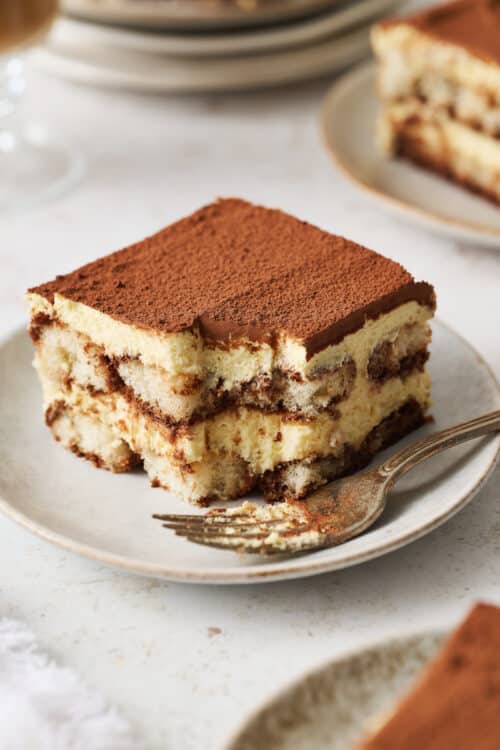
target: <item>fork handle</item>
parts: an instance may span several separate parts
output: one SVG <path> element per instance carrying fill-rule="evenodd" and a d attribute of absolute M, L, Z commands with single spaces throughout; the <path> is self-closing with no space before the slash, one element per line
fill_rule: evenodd
<path fill-rule="evenodd" d="M 421 440 L 395 454 L 379 467 L 379 473 L 390 479 L 392 483 L 401 476 L 421 462 L 449 448 L 478 437 L 500 430 L 500 409 L 493 412 L 439 432 Z"/>

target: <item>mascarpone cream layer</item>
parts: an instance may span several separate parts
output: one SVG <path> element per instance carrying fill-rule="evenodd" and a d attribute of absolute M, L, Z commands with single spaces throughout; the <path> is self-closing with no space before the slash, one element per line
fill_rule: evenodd
<path fill-rule="evenodd" d="M 372 42 L 375 53 L 384 67 L 401 81 L 422 76 L 428 70 L 439 72 L 444 77 L 464 87 L 488 92 L 500 104 L 500 66 L 477 57 L 464 48 L 449 42 L 443 43 L 408 24 L 402 23 L 385 27 L 383 25 L 375 26 L 372 32 Z M 385 90 L 382 84 L 382 94 L 391 97 L 398 94 L 396 89 Z M 382 72 L 382 83 L 386 73 Z"/>
<path fill-rule="evenodd" d="M 439 112 L 415 100 L 391 103 L 385 110 L 381 120 L 380 135 L 383 147 L 391 153 L 397 143 L 397 134 L 412 117 L 417 117 L 408 126 L 425 144 L 427 150 L 446 164 L 452 161 L 456 164 L 456 173 L 462 172 L 481 186 L 495 191 L 499 190 L 500 164 L 500 142 L 453 119 L 444 112 Z"/>
<path fill-rule="evenodd" d="M 39 313 L 57 318 L 72 329 L 87 336 L 96 344 L 102 347 L 106 355 L 112 358 L 128 357 L 140 360 L 144 366 L 164 369 L 168 377 L 187 376 L 203 380 L 223 378 L 225 388 L 229 389 L 259 376 L 270 376 L 275 369 L 288 370 L 306 379 L 319 371 L 340 366 L 348 359 L 353 359 L 360 371 L 364 371 L 370 353 L 377 344 L 384 340 L 395 340 L 402 325 L 425 324 L 434 312 L 415 301 L 408 302 L 373 320 L 367 320 L 362 328 L 346 337 L 336 345 L 328 346 L 309 359 L 304 344 L 298 340 L 284 335 L 274 348 L 268 344 L 243 341 L 229 347 L 207 343 L 198 332 L 186 332 L 170 334 L 155 332 L 122 323 L 94 309 L 56 294 L 53 305 L 44 297 L 33 293 L 28 295 L 32 317 Z"/>
<path fill-rule="evenodd" d="M 260 474 L 282 463 L 312 457 L 339 454 L 345 443 L 357 448 L 369 432 L 387 416 L 412 397 L 425 408 L 429 405 L 430 391 L 430 380 L 427 372 L 414 372 L 404 380 L 394 377 L 382 385 L 374 385 L 364 378 L 358 378 L 354 389 L 349 398 L 338 406 L 339 417 L 325 413 L 305 421 L 288 421 L 286 414 L 268 413 L 243 407 L 223 412 L 176 432 L 145 414 L 118 392 L 107 394 L 94 395 L 74 385 L 70 390 L 58 389 L 39 372 L 43 384 L 46 407 L 60 400 L 80 413 L 94 415 L 109 424 L 117 437 L 123 439 L 136 453 L 160 456 L 176 464 L 194 464 L 205 461 L 211 457 L 234 455 L 247 462 L 251 471 Z"/>

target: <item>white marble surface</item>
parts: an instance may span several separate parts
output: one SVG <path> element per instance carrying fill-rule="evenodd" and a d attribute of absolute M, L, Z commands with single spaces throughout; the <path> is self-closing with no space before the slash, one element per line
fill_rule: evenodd
<path fill-rule="evenodd" d="M 143 749 L 215 750 L 249 709 L 294 676 L 332 656 L 388 635 L 454 622 L 476 598 L 500 602 L 500 473 L 498 469 L 488 485 L 465 511 L 427 538 L 384 558 L 347 571 L 303 581 L 247 587 L 206 587 L 169 584 L 128 576 L 56 549 L 0 518 L 0 614 L 24 619 L 38 634 L 45 648 L 96 686 L 134 722 Z M 461 331 L 499 374 L 500 252 L 450 242 L 397 222 L 369 203 L 337 175 L 323 150 L 318 129 L 318 106 L 329 82 L 261 94 L 169 99 L 104 93 L 33 76 L 30 105 L 61 132 L 75 139 L 86 156 L 89 170 L 80 187 L 63 199 L 15 217 L 0 216 L 0 336 L 24 323 L 23 290 L 28 286 L 137 239 L 219 195 L 238 195 L 281 207 L 326 228 L 349 236 L 402 261 L 417 276 L 435 282 L 441 318 Z"/>

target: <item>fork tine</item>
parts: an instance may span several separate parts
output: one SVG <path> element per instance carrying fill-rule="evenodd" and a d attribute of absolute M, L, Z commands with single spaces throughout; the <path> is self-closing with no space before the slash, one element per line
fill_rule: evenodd
<path fill-rule="evenodd" d="M 220 509 L 220 512 L 215 513 L 211 510 L 210 515 L 178 514 L 153 514 L 153 518 L 157 520 L 175 523 L 179 522 L 179 523 L 183 522 L 187 523 L 192 522 L 198 523 L 199 522 L 203 523 L 206 522 L 207 518 L 212 519 L 217 519 L 217 521 L 227 518 L 232 520 L 242 518 L 248 519 L 250 517 L 248 513 L 240 513 L 229 516 L 225 514 L 225 509 Z M 211 520 L 210 523 L 217 522 Z"/>
<path fill-rule="evenodd" d="M 153 518 L 162 521 L 162 526 L 173 531 L 176 535 L 203 546 L 243 553 L 257 553 L 265 555 L 286 554 L 294 551 L 292 546 L 287 550 L 287 538 L 298 536 L 310 530 L 309 519 L 284 515 L 282 518 L 271 517 L 265 520 L 260 520 L 250 511 L 227 514 L 224 508 L 212 509 L 208 515 L 176 514 L 154 514 Z M 280 544 L 268 541 L 269 535 L 277 532 Z"/>
<path fill-rule="evenodd" d="M 189 536 L 185 538 L 191 542 L 218 549 L 239 551 L 245 548 L 240 544 L 229 544 L 222 540 L 217 542 L 214 541 L 203 536 Z"/>
<path fill-rule="evenodd" d="M 293 524 L 294 523 L 298 523 L 304 520 L 304 518 L 285 516 L 281 518 L 277 517 L 259 518 L 258 516 L 251 514 L 246 514 L 243 516 L 238 516 L 236 522 L 234 522 L 235 516 L 222 516 L 214 519 L 211 517 L 196 517 L 201 519 L 207 526 L 214 527 L 224 527 L 229 526 L 240 527 L 251 523 L 254 524 L 277 525 L 285 523 Z"/>
<path fill-rule="evenodd" d="M 247 525 L 255 522 L 253 518 L 249 516 L 245 516 L 245 521 L 233 522 L 232 517 L 222 518 L 215 520 L 211 520 L 210 517 L 200 516 L 191 516 L 186 519 L 180 518 L 165 520 L 160 518 L 164 523 L 168 523 L 171 528 L 182 527 L 220 527 L 224 528 L 228 526 L 240 526 Z"/>
<path fill-rule="evenodd" d="M 225 530 L 229 528 L 240 529 L 255 525 L 249 518 L 245 524 L 217 523 L 217 524 L 209 522 L 207 523 L 205 519 L 200 519 L 200 520 L 189 522 L 163 522 L 163 527 L 175 530 L 199 530 L 200 532 L 210 528 L 221 530 L 219 533 L 225 533 Z"/>
<path fill-rule="evenodd" d="M 233 534 L 227 533 L 227 531 L 221 531 L 216 529 L 208 528 L 201 529 L 179 528 L 174 529 L 177 535 L 188 537 L 195 535 L 215 539 L 223 538 L 234 539 L 266 539 L 274 529 L 263 528 L 258 526 L 248 526 L 241 530 L 239 529 Z M 291 529 L 284 529 L 279 533 L 284 539 L 288 536 L 300 533 L 304 533 L 310 529 L 309 524 Z"/>
<path fill-rule="evenodd" d="M 237 552 L 257 552 L 267 554 L 283 553 L 284 550 L 268 544 L 259 546 L 257 550 L 250 544 L 244 540 L 237 537 L 220 537 L 218 541 L 216 542 L 203 536 L 188 536 L 187 539 L 192 542 L 217 549 L 230 550 Z M 227 543 L 229 542 L 236 542 L 234 543 Z"/>
<path fill-rule="evenodd" d="M 215 528 L 210 525 L 198 524 L 177 524 L 163 523 L 162 526 L 182 535 L 193 533 L 200 534 L 209 534 L 215 536 L 222 536 L 231 535 L 232 529 L 234 532 L 233 536 L 238 536 L 240 533 L 250 529 L 255 529 L 256 525 L 247 525 L 239 527 L 221 526 Z"/>
<path fill-rule="evenodd" d="M 245 523 L 233 523 L 229 517 L 226 521 L 211 522 L 202 517 L 195 517 L 195 520 L 188 522 L 164 522 L 162 526 L 175 530 L 197 530 L 205 532 L 212 531 L 218 534 L 224 534 L 231 530 L 240 533 L 250 529 L 257 529 L 259 528 L 272 530 L 285 524 L 290 524 L 290 521 L 273 519 L 270 520 L 260 521 L 248 516 Z M 295 529 L 304 524 L 292 523 L 291 529 Z"/>

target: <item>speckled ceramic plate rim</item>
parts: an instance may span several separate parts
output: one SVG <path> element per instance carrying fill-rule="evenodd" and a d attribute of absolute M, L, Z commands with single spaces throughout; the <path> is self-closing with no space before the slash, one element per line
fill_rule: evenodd
<path fill-rule="evenodd" d="M 251 727 L 259 722 L 267 711 L 274 709 L 279 710 L 282 704 L 293 698 L 293 694 L 300 689 L 303 684 L 309 681 L 317 681 L 334 668 L 347 664 L 355 659 L 393 649 L 428 639 L 442 640 L 451 633 L 451 629 L 442 629 L 410 631 L 403 635 L 370 641 L 362 646 L 353 647 L 337 657 L 327 659 L 306 670 L 300 675 L 282 686 L 266 697 L 246 714 L 224 743 L 218 750 L 239 750 L 238 744 L 243 739 L 244 735 Z"/>
<path fill-rule="evenodd" d="M 308 18 L 298 23 L 247 30 L 238 30 L 233 34 L 226 32 L 206 35 L 170 32 L 160 33 L 108 26 L 71 17 L 59 19 L 54 29 L 55 37 L 68 45 L 78 42 L 78 35 L 82 36 L 84 44 L 108 44 L 115 48 L 161 55 L 172 55 L 204 57 L 256 53 L 269 50 L 275 51 L 279 49 L 311 43 L 320 38 L 340 35 L 355 27 L 371 22 L 400 5 L 403 0 L 361 0 L 357 4 L 330 8 L 318 17 Z"/>
<path fill-rule="evenodd" d="M 252 12 L 245 12 L 237 7 L 225 6 L 201 7 L 194 2 L 187 4 L 188 12 L 184 9 L 180 10 L 181 3 L 171 1 L 143 0 L 140 9 L 132 3 L 119 0 L 106 4 L 84 0 L 66 0 L 62 4 L 65 11 L 74 16 L 104 23 L 143 26 L 141 27 L 201 30 L 243 28 L 290 21 L 319 13 L 325 8 L 340 4 L 342 0 L 290 0 L 285 4 L 275 1 Z"/>
<path fill-rule="evenodd" d="M 290 558 L 285 569 L 278 568 L 272 563 L 244 569 L 229 567 L 223 571 L 207 568 L 202 571 L 192 572 L 182 568 L 170 567 L 160 564 L 145 563 L 140 560 L 108 553 L 88 545 L 77 542 L 38 523 L 14 508 L 7 499 L 0 495 L 0 512 L 37 536 L 59 547 L 114 568 L 145 576 L 180 582 L 210 584 L 252 584 L 307 577 L 343 569 L 372 560 L 401 548 L 435 530 L 465 507 L 473 498 L 487 481 L 494 469 L 500 452 L 500 435 L 489 440 L 497 445 L 489 463 L 482 474 L 470 490 L 458 498 L 454 506 L 416 529 L 400 536 L 395 540 L 380 545 L 375 549 L 353 553 L 335 561 L 326 559 L 316 562 L 308 562 L 309 555 Z M 500 389 L 493 372 L 482 356 L 476 351 L 472 345 L 451 327 L 439 320 L 439 324 L 462 343 L 474 356 L 490 377 L 492 389 L 497 391 L 497 398 L 500 407 Z M 17 336 L 24 333 L 22 329 L 18 329 L 0 343 L 0 347 Z"/>
<path fill-rule="evenodd" d="M 333 161 L 339 170 L 352 183 L 359 188 L 374 201 L 382 204 L 392 213 L 400 217 L 405 217 L 422 226 L 452 237 L 494 247 L 498 250 L 500 243 L 500 231 L 487 225 L 464 222 L 433 212 L 420 208 L 390 195 L 366 182 L 355 174 L 344 161 L 342 153 L 336 148 L 331 132 L 332 113 L 337 105 L 338 100 L 345 96 L 347 92 L 354 89 L 367 78 L 375 77 L 376 65 L 372 62 L 357 67 L 348 73 L 341 76 L 326 94 L 321 109 L 320 124 L 323 141 Z"/>
<path fill-rule="evenodd" d="M 49 37 L 47 44 L 32 51 L 31 62 L 45 72 L 77 83 L 102 87 L 151 93 L 189 94 L 206 92 L 245 91 L 290 84 L 334 73 L 358 62 L 369 52 L 369 26 L 362 25 L 335 38 L 335 44 L 329 38 L 316 40 L 308 44 L 286 49 L 270 50 L 258 56 L 258 64 L 256 68 L 253 56 L 245 54 L 223 57 L 188 58 L 184 56 L 166 57 L 135 52 L 134 57 L 139 69 L 130 69 L 126 53 L 117 49 L 109 50 L 108 59 L 97 60 L 86 50 L 64 51 L 51 46 Z"/>

